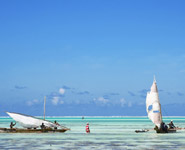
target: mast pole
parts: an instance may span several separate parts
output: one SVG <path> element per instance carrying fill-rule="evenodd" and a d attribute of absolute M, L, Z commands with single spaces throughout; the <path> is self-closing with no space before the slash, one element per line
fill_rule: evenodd
<path fill-rule="evenodd" d="M 44 121 L 45 119 L 45 108 L 46 100 L 46 96 L 44 96 Z"/>
<path fill-rule="evenodd" d="M 156 82 L 156 79 L 154 74 L 154 82 Z"/>

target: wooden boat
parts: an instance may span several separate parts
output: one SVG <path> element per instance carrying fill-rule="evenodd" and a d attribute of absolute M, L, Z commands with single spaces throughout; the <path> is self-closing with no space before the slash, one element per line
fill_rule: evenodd
<path fill-rule="evenodd" d="M 175 133 L 176 131 L 175 127 L 174 129 L 167 129 L 167 132 L 163 130 L 156 130 L 156 133 Z"/>
<path fill-rule="evenodd" d="M 147 93 L 146 102 L 146 110 L 148 114 L 148 118 L 155 124 L 155 126 L 154 130 L 156 130 L 156 133 L 169 133 L 176 132 L 176 128 L 168 128 L 166 124 L 164 123 L 162 119 L 161 106 L 159 99 L 159 97 L 156 81 L 154 76 L 154 80 L 153 83 L 151 87 L 151 90 Z"/>
<path fill-rule="evenodd" d="M 18 113 L 13 113 L 7 112 L 7 114 L 11 117 L 23 127 L 24 128 L 0 128 L 0 133 L 48 133 L 61 132 L 59 133 L 65 132 L 70 129 L 63 126 L 57 123 L 56 125 L 55 123 L 42 119 L 41 119 L 34 117 Z M 43 126 L 43 128 L 40 127 Z"/>
<path fill-rule="evenodd" d="M 153 83 L 151 87 L 151 90 L 147 93 L 146 102 L 146 110 L 148 114 L 148 118 L 155 124 L 155 128 L 151 129 L 149 129 L 135 130 L 136 133 L 139 133 L 151 131 L 155 130 L 157 134 L 158 133 L 174 133 L 179 130 L 185 130 L 185 128 L 175 127 L 174 125 L 172 126 L 173 121 L 170 121 L 172 122 L 168 124 L 169 126 L 169 127 L 164 123 L 162 119 L 161 106 L 159 99 L 158 91 L 156 81 L 154 76 L 154 80 Z"/>
<path fill-rule="evenodd" d="M 50 128 L 44 129 L 31 129 L 17 128 L 11 128 L 13 129 L 9 128 L 0 128 L 0 133 L 60 133 L 68 131 L 66 130 L 71 130 L 67 128 L 59 129 L 54 129 Z"/>
<path fill-rule="evenodd" d="M 50 122 L 52 121 L 45 120 L 45 104 L 46 98 L 45 96 L 44 103 L 44 119 L 42 119 L 27 115 L 23 114 L 10 112 L 6 112 L 7 114 L 23 127 L 24 128 L 13 128 L 14 125 L 12 121 L 9 128 L 0 128 L 0 133 L 44 133 L 65 132 L 70 129 L 65 127 L 61 125 L 55 121 L 56 122 Z"/>

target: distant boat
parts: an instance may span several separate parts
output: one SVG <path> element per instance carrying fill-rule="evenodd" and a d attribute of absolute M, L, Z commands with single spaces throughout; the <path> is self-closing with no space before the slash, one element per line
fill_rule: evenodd
<path fill-rule="evenodd" d="M 161 133 L 176 132 L 176 129 L 168 129 L 167 124 L 166 126 L 162 119 L 161 106 L 160 102 L 159 97 L 157 86 L 157 84 L 154 76 L 154 80 L 152 85 L 151 88 L 150 92 L 147 93 L 146 102 L 146 110 L 148 114 L 148 117 L 155 125 L 154 131 L 155 129 L 157 133 Z"/>
<path fill-rule="evenodd" d="M 6 112 L 7 114 L 17 122 L 24 128 L 26 128 L 27 129 L 10 128 L 0 128 L 0 133 L 12 132 L 17 133 L 26 133 L 49 132 L 64 132 L 71 129 L 69 129 L 61 125 L 56 122 L 55 123 L 45 120 L 45 105 L 46 97 L 44 100 L 44 119 L 40 119 L 35 117 L 23 114 L 18 113 Z M 40 127 L 43 126 L 43 128 Z M 38 128 L 40 129 L 37 129 Z"/>

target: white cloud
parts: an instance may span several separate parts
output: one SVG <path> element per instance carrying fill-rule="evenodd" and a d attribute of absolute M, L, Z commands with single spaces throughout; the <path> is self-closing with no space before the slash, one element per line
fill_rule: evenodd
<path fill-rule="evenodd" d="M 57 105 L 59 101 L 59 97 L 53 97 L 52 102 L 53 105 Z"/>
<path fill-rule="evenodd" d="M 127 106 L 130 107 L 132 107 L 132 102 L 128 101 L 130 102 L 127 101 L 123 98 L 120 99 L 121 107 Z"/>
<path fill-rule="evenodd" d="M 138 105 L 145 105 L 145 103 L 143 102 L 139 102 Z"/>
<path fill-rule="evenodd" d="M 126 104 L 127 103 L 125 99 L 123 98 L 120 99 L 121 107 L 124 107 Z"/>
<path fill-rule="evenodd" d="M 54 98 L 53 96 L 52 103 L 53 105 L 64 104 L 64 101 L 59 99 L 61 98 L 57 96 L 55 96 Z"/>
<path fill-rule="evenodd" d="M 105 97 L 98 97 L 100 98 L 95 99 L 97 98 L 94 98 L 94 101 L 100 102 L 105 104 L 109 102 L 109 100 L 104 98 Z"/>
<path fill-rule="evenodd" d="M 25 103 L 29 106 L 31 106 L 40 102 L 36 99 L 33 100 L 28 101 Z"/>
<path fill-rule="evenodd" d="M 62 96 L 65 92 L 65 89 L 64 88 L 60 88 L 59 91 L 59 92 Z"/>
<path fill-rule="evenodd" d="M 33 103 L 38 103 L 39 102 L 36 98 L 35 100 L 34 98 Z"/>
<path fill-rule="evenodd" d="M 32 106 L 33 104 L 33 102 L 32 101 L 28 101 L 25 103 L 29 106 Z"/>

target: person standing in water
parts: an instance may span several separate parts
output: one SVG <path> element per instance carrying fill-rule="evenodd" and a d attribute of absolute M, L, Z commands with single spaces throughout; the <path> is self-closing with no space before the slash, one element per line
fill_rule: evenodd
<path fill-rule="evenodd" d="M 86 133 L 90 133 L 89 123 L 87 123 L 86 128 Z"/>

